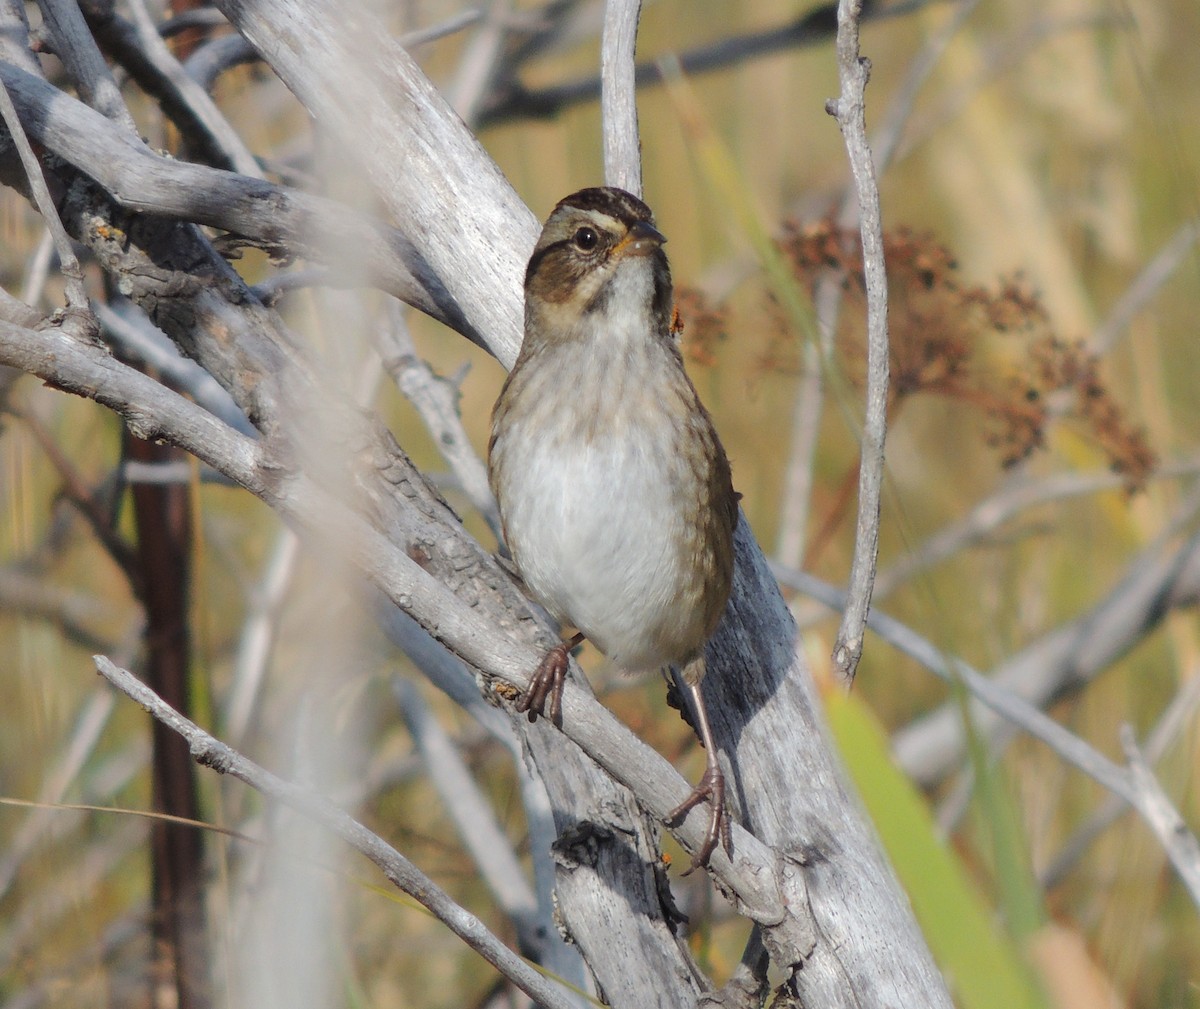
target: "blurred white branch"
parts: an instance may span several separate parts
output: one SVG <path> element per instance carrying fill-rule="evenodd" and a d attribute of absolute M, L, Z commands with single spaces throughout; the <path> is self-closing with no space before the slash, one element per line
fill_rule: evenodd
<path fill-rule="evenodd" d="M 1095 354 L 1106 354 L 1127 330 L 1133 321 L 1185 261 L 1200 240 L 1200 220 L 1190 220 L 1181 225 L 1163 247 L 1140 272 L 1125 292 L 1111 308 L 1108 315 L 1092 334 L 1088 344 Z"/>
<path fill-rule="evenodd" d="M 429 775 L 462 840 L 501 911 L 514 923 L 521 950 L 557 977 L 567 979 L 578 989 L 586 989 L 585 967 L 576 950 L 565 945 L 557 931 L 551 906 L 539 907 L 537 896 L 525 879 L 525 873 L 510 841 L 493 814 L 492 808 L 451 739 L 422 698 L 416 686 L 400 676 L 391 680 L 406 724 Z"/>
<path fill-rule="evenodd" d="M 435 374 L 428 364 L 418 356 L 403 309 L 394 302 L 385 314 L 382 325 L 377 328 L 377 348 L 384 366 L 400 390 L 418 411 L 439 452 L 449 465 L 462 491 L 500 541 L 501 535 L 499 516 L 488 482 L 486 466 L 471 444 L 460 415 L 458 383 Z"/>
<path fill-rule="evenodd" d="M 319 794 L 279 778 L 222 743 L 179 714 L 129 672 L 118 667 L 103 656 L 95 656 L 96 668 L 110 683 L 187 741 L 193 757 L 201 764 L 237 778 L 258 791 L 317 822 L 375 863 L 396 886 L 416 899 L 464 941 L 540 1004 L 557 1009 L 578 1009 L 555 984 L 509 950 L 477 917 L 464 909 L 395 849 Z"/>
<path fill-rule="evenodd" d="M 1160 786 L 1139 750 L 1132 728 L 1126 724 L 1121 730 L 1121 741 L 1128 762 L 1133 794 L 1128 800 L 1152 829 L 1186 887 L 1194 904 L 1200 907 L 1200 845 Z"/>
<path fill-rule="evenodd" d="M 251 724 L 276 640 L 281 606 L 292 581 L 300 551 L 300 541 L 293 530 L 284 527 L 279 529 L 258 581 L 249 592 L 247 608 L 234 660 L 230 685 L 223 707 L 224 732 L 234 745 L 241 745 Z"/>

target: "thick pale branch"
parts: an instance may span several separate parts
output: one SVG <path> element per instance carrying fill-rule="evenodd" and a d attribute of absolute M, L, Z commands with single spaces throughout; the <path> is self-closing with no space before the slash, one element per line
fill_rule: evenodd
<path fill-rule="evenodd" d="M 621 188 L 640 198 L 643 194 L 634 58 L 641 5 L 641 0 L 606 0 L 601 52 L 601 72 L 603 84 L 601 100 L 604 148 L 605 181 L 609 185 Z"/>
<path fill-rule="evenodd" d="M 9 64 L 0 63 L 0 78 L 13 96 L 25 127 L 37 141 L 98 182 L 126 209 L 220 228 L 263 245 L 337 267 L 347 283 L 370 282 L 480 343 L 430 267 L 402 235 L 334 202 L 253 178 L 155 155 L 137 138 L 38 78 Z"/>
<path fill-rule="evenodd" d="M 420 250 L 434 273 L 448 286 L 468 323 L 507 368 L 514 362 L 521 340 L 521 276 L 537 235 L 537 222 L 495 165 L 405 50 L 391 42 L 386 27 L 365 10 L 353 19 L 330 19 L 326 5 L 310 0 L 219 0 L 217 5 L 315 117 L 365 170 L 397 226 Z"/>

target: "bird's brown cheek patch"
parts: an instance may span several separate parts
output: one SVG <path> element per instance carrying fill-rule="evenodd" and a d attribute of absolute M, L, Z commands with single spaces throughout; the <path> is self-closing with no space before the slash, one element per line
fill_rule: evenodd
<path fill-rule="evenodd" d="M 551 303 L 567 302 L 576 299 L 581 288 L 588 287 L 594 275 L 595 263 L 571 252 L 569 240 L 555 243 L 535 254 L 527 280 L 527 295 Z"/>

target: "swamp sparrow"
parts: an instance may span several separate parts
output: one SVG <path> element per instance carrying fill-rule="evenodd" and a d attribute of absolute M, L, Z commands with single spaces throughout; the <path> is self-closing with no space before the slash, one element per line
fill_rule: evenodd
<path fill-rule="evenodd" d="M 547 220 L 525 272 L 525 340 L 493 411 L 488 472 L 510 552 L 531 594 L 556 618 L 580 632 L 548 653 L 517 706 L 533 720 L 550 701 L 550 719 L 561 725 L 561 693 L 570 651 L 585 636 L 614 663 L 632 672 L 674 667 L 688 684 L 696 729 L 706 750 L 707 768 L 699 784 L 667 820 L 674 823 L 706 799 L 712 804 L 709 829 L 692 867 L 704 865 L 720 840 L 730 847 L 723 778 L 699 685 L 705 670 L 704 647 L 722 617 L 731 589 L 737 503 L 727 458 L 709 417 L 684 369 L 672 328 L 672 283 L 661 235 L 646 204 L 616 188 L 589 188 L 562 199 Z"/>

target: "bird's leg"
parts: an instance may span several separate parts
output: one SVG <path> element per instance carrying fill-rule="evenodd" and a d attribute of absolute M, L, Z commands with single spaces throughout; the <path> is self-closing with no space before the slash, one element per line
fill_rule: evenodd
<path fill-rule="evenodd" d="M 728 855 L 732 858 L 732 833 L 725 805 L 725 778 L 719 763 L 717 752 L 698 678 L 693 682 L 685 676 L 691 697 L 696 729 L 706 753 L 706 770 L 688 797 L 666 816 L 666 824 L 674 825 L 681 821 L 690 810 L 706 800 L 712 804 L 708 827 L 703 844 L 693 857 L 691 865 L 684 875 L 706 865 L 717 844 L 721 843 Z"/>
<path fill-rule="evenodd" d="M 578 632 L 567 641 L 562 642 L 547 652 L 530 680 L 529 686 L 515 706 L 518 712 L 526 712 L 530 722 L 534 722 L 539 714 L 544 716 L 547 697 L 550 701 L 550 720 L 561 729 L 561 705 L 562 693 L 569 664 L 570 652 L 584 640 L 584 633 Z"/>

